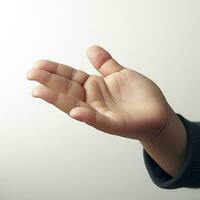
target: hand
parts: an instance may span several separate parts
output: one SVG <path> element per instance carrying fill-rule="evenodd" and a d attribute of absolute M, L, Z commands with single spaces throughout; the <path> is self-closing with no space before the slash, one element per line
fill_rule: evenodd
<path fill-rule="evenodd" d="M 169 106 L 163 94 L 157 85 L 153 81 L 141 74 L 131 69 L 122 66 L 114 60 L 108 52 L 99 46 L 93 46 L 88 49 L 87 54 L 89 59 L 95 68 L 100 72 L 101 76 L 94 75 L 90 75 L 83 71 L 61 64 L 49 61 L 42 60 L 35 63 L 34 66 L 27 74 L 27 79 L 37 81 L 42 84 L 38 86 L 33 90 L 32 95 L 42 99 L 52 104 L 69 115 L 72 118 L 83 122 L 104 132 L 125 137 L 141 140 L 151 139 L 161 134 L 167 123 Z"/>

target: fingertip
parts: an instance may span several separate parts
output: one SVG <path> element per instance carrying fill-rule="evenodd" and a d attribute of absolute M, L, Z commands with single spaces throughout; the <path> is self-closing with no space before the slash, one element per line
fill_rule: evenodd
<path fill-rule="evenodd" d="M 100 49 L 101 49 L 101 47 L 97 45 L 92 45 L 88 47 L 86 54 L 88 55 L 95 50 Z"/>
<path fill-rule="evenodd" d="M 110 59 L 111 59 L 111 55 L 103 48 L 97 45 L 93 45 L 89 47 L 87 51 L 87 56 L 92 63 L 97 69 L 103 65 L 103 63 L 104 63 Z"/>
<path fill-rule="evenodd" d="M 32 74 L 30 69 L 26 74 L 26 78 L 29 80 L 32 80 Z"/>
<path fill-rule="evenodd" d="M 103 51 L 104 52 L 108 53 L 104 48 L 98 45 L 92 45 L 88 47 L 87 51 L 87 55 L 89 55 L 95 52 Z"/>
<path fill-rule="evenodd" d="M 88 108 L 84 107 L 76 107 L 72 109 L 69 114 L 71 117 L 77 120 L 84 122 L 88 124 L 92 124 L 94 120 L 94 116 L 93 114 Z"/>
<path fill-rule="evenodd" d="M 79 107 L 76 107 L 72 109 L 69 113 L 69 114 L 72 118 L 77 119 L 81 121 L 82 121 L 80 118 L 80 111 Z"/>
<path fill-rule="evenodd" d="M 37 68 L 35 69 L 40 68 L 41 68 L 49 63 L 49 61 L 47 60 L 38 60 L 33 63 L 33 68 Z"/>
<path fill-rule="evenodd" d="M 75 117 L 73 116 L 77 115 L 77 113 L 76 108 L 75 108 L 71 109 L 71 111 L 69 113 L 69 115 Z"/>
<path fill-rule="evenodd" d="M 38 88 L 34 88 L 32 91 L 32 93 L 31 93 L 33 97 L 37 97 L 36 98 L 40 96 L 40 94 Z"/>

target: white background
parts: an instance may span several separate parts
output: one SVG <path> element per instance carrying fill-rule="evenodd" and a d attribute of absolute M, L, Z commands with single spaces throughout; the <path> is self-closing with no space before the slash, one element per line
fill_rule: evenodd
<path fill-rule="evenodd" d="M 48 59 L 64 63 L 85 70 L 89 73 L 98 74 L 88 61 L 85 52 L 90 45 L 97 44 L 107 49 L 122 65 L 139 71 L 155 81 L 162 90 L 174 110 L 190 120 L 200 121 L 200 96 L 199 91 L 200 77 L 200 30 L 199 26 L 200 16 L 200 0 L 192 0 L 75 0 L 8 0 L 0 2 L 0 118 L 0 200 L 7 200 L 130 200 L 163 199 L 177 200 L 200 199 L 200 190 L 189 189 L 165 190 L 159 188 L 152 183 L 145 168 L 142 153 L 142 148 L 137 141 L 105 134 L 93 128 L 72 119 L 66 114 L 58 110 L 54 107 L 39 99 L 33 99 L 30 92 L 37 84 L 26 80 L 25 75 L 37 59 Z"/>

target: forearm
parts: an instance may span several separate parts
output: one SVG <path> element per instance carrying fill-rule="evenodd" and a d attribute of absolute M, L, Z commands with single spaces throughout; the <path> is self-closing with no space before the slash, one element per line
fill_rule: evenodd
<path fill-rule="evenodd" d="M 140 142 L 143 146 L 145 150 L 161 168 L 167 172 L 167 173 L 173 177 L 175 177 L 177 173 L 181 167 L 187 155 L 187 135 L 186 130 L 184 126 L 181 121 L 171 107 L 169 105 L 169 121 L 168 125 L 164 131 L 157 137 L 150 141 L 140 141 Z"/>

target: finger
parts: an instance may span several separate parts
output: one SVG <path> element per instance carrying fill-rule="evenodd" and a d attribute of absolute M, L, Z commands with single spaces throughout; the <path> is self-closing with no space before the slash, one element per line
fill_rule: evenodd
<path fill-rule="evenodd" d="M 66 94 L 64 93 L 60 93 L 45 86 L 41 85 L 39 85 L 33 90 L 32 95 L 37 98 L 40 98 L 51 104 L 55 106 L 62 111 L 68 114 L 73 118 L 77 120 L 82 121 L 86 123 L 91 126 L 95 127 L 97 129 L 108 133 L 115 134 L 118 132 L 118 128 L 117 123 L 114 123 L 109 117 L 99 113 L 92 107 L 88 104 L 82 101 L 81 101 L 74 97 Z"/>
<path fill-rule="evenodd" d="M 35 68 L 44 70 L 64 77 L 74 81 L 80 84 L 81 85 L 83 85 L 89 76 L 87 73 L 81 70 L 73 68 L 69 66 L 63 64 L 50 61 L 46 60 L 40 60 L 36 62 L 35 61 L 34 68 Z"/>
<path fill-rule="evenodd" d="M 82 87 L 76 82 L 58 75 L 57 74 L 53 74 L 47 71 L 42 70 L 40 69 L 34 68 L 27 73 L 27 77 L 29 80 L 33 80 L 37 81 L 42 84 L 48 87 L 49 88 L 56 90 L 59 92 L 67 93 L 78 98 L 83 99 L 84 95 L 84 91 Z"/>
<path fill-rule="evenodd" d="M 95 128 L 99 130 L 107 133 L 114 134 L 118 133 L 119 131 L 117 124 L 107 116 L 100 113 L 95 110 L 95 111 L 93 110 L 81 103 L 80 106 L 81 107 L 76 107 L 71 110 L 69 114 L 70 114 L 71 117 L 77 120 L 82 121 Z"/>
<path fill-rule="evenodd" d="M 64 112 L 68 114 L 70 111 L 70 110 L 79 105 L 79 100 L 75 97 L 68 94 L 62 93 L 54 90 L 42 85 L 40 85 L 33 89 L 32 94 L 33 97 L 40 98 L 51 104 L 52 104 Z"/>
<path fill-rule="evenodd" d="M 112 73 L 120 71 L 123 69 L 124 69 L 124 67 L 120 65 L 117 61 L 115 61 L 107 51 L 101 47 L 94 45 L 96 46 L 90 46 L 92 47 L 88 48 L 87 55 L 89 59 L 96 69 L 104 76 L 106 76 Z"/>

